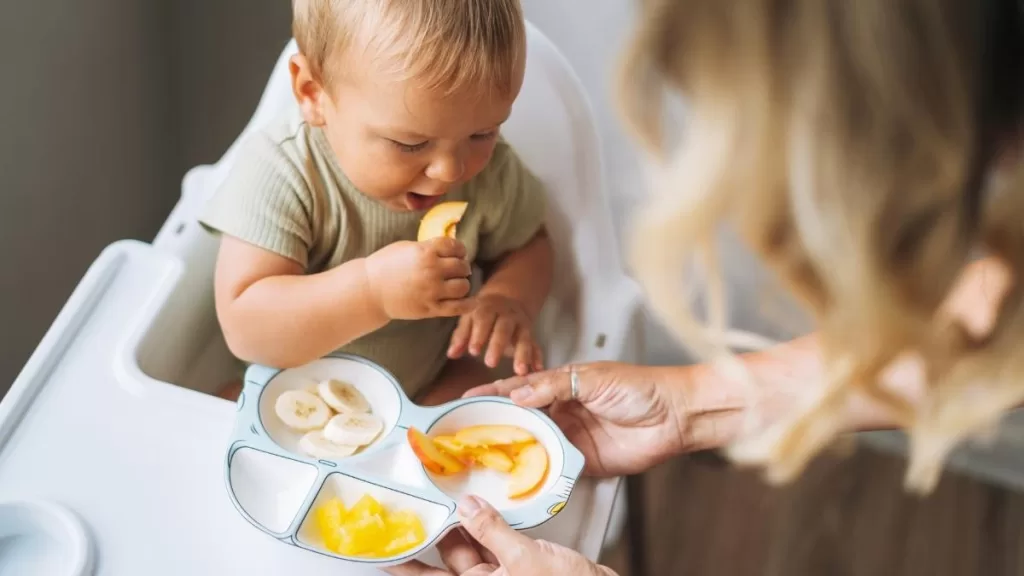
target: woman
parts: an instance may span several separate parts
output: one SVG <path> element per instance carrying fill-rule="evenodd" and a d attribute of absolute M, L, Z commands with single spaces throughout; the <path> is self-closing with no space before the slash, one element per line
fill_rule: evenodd
<path fill-rule="evenodd" d="M 1021 118 L 1022 16 L 1015 0 L 644 0 L 641 27 L 623 82 L 625 107 L 641 139 L 662 162 L 657 189 L 632 245 L 634 269 L 656 311 L 676 336 L 707 361 L 705 365 L 664 368 L 600 364 L 551 371 L 483 386 L 470 394 L 506 394 L 525 406 L 545 407 L 586 456 L 590 475 L 636 474 L 673 455 L 704 448 L 725 447 L 736 462 L 763 466 L 772 482 L 792 480 L 815 455 L 849 430 L 905 427 L 912 441 L 906 486 L 925 493 L 936 484 L 944 458 L 957 442 L 994 424 L 1002 413 L 1024 401 L 1024 304 L 1020 275 L 1024 268 L 1024 174 L 1013 150 Z M 802 302 L 818 326 L 815 334 L 741 357 L 730 353 L 714 238 L 722 223 L 736 232 Z M 448 572 L 413 564 L 392 569 L 396 575 L 511 575 L 610 574 L 572 551 L 516 533 L 485 503 L 472 499 L 462 504 L 464 532 L 440 546 Z M 660 96 L 666 87 L 685 95 L 688 110 L 686 139 L 675 150 L 661 137 Z M 681 266 L 698 256 L 707 289 L 707 325 L 697 322 L 679 278 L 697 276 Z"/>

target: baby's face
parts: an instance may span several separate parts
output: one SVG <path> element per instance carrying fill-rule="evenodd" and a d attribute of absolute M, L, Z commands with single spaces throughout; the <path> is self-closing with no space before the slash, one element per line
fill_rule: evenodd
<path fill-rule="evenodd" d="M 484 89 L 469 89 L 447 96 L 421 88 L 415 80 L 398 81 L 363 68 L 367 72 L 337 82 L 330 93 L 322 89 L 317 98 L 304 102 L 300 92 L 299 99 L 308 122 L 322 126 L 342 170 L 356 188 L 392 209 L 402 211 L 419 211 L 428 209 L 441 201 L 446 193 L 477 175 L 490 160 L 500 128 L 508 117 L 522 82 L 522 71 L 512 92 L 504 94 Z"/>

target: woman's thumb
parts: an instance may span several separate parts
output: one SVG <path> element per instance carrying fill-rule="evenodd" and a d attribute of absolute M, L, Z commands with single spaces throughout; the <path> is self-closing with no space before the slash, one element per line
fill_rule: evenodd
<path fill-rule="evenodd" d="M 506 570 L 512 568 L 519 562 L 529 558 L 529 553 L 534 547 L 534 541 L 511 528 L 494 508 L 482 499 L 470 495 L 459 504 L 459 513 L 463 527 L 478 542 L 493 553 L 495 557 Z"/>

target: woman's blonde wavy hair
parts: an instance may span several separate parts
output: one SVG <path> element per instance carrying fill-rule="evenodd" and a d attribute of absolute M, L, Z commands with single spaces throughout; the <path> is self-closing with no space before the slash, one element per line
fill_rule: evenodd
<path fill-rule="evenodd" d="M 764 465 L 775 483 L 793 479 L 813 457 L 839 437 L 840 414 L 852 392 L 863 393 L 890 408 L 912 439 L 907 488 L 923 493 L 933 489 L 949 451 L 964 437 L 990 429 L 1004 412 L 1024 401 L 1024 310 L 1021 284 L 1015 281 L 1002 302 L 994 329 L 981 339 L 937 312 L 977 249 L 1002 260 L 1018 279 L 1024 268 L 1024 194 L 1019 173 L 1011 173 L 1000 188 L 985 184 L 998 141 L 1014 133 L 1019 113 L 1018 53 L 1007 59 L 1005 50 L 1016 50 L 1017 2 L 944 0 L 644 0 L 640 27 L 622 70 L 620 101 L 633 129 L 662 163 L 654 197 L 642 212 L 631 249 L 633 269 L 662 320 L 696 353 L 732 369 L 743 367 L 728 348 L 714 235 L 722 225 L 731 226 L 808 308 L 818 324 L 826 385 L 808 387 L 807 403 L 774 428 L 752 427 L 731 453 L 737 461 Z M 904 354 L 920 355 L 929 381 L 923 399 L 912 402 L 882 385 L 879 374 Z M 665 142 L 662 102 L 666 89 L 683 95 L 687 112 L 683 142 L 675 148 Z M 691 257 L 703 266 L 708 288 L 707 320 L 697 321 L 685 290 L 695 279 L 684 271 Z"/>

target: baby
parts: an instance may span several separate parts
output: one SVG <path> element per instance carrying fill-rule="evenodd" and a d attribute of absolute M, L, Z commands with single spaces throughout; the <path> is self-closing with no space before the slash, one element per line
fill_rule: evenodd
<path fill-rule="evenodd" d="M 222 235 L 215 276 L 216 310 L 229 348 L 242 360 L 283 368 L 304 364 L 338 350 L 369 358 L 393 373 L 410 397 L 429 405 L 458 397 L 467 388 L 494 379 L 492 371 L 507 356 L 519 375 L 542 368 L 542 358 L 531 331 L 552 283 L 552 247 L 544 229 L 544 189 L 499 134 L 522 85 L 525 60 L 525 24 L 518 0 L 294 0 L 294 31 L 300 51 L 288 63 L 298 110 L 244 139 L 230 173 L 200 218 L 203 226 Z M 416 242 L 419 222 L 429 208 L 446 201 L 468 201 L 456 237 Z M 480 284 L 471 284 L 473 263 L 484 272 Z M 238 389 L 222 392 L 225 397 L 237 397 Z"/>

